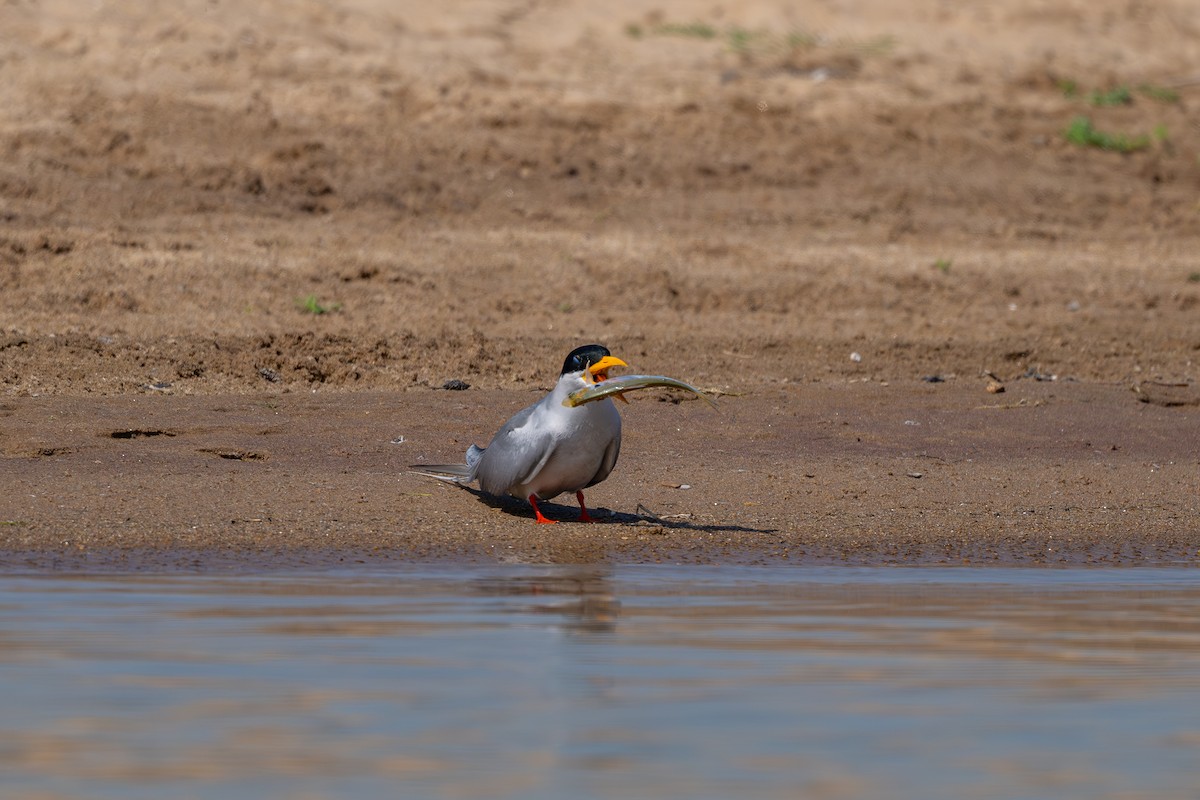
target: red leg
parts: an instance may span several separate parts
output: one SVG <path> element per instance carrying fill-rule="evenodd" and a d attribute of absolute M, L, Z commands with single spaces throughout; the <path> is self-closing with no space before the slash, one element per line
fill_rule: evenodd
<path fill-rule="evenodd" d="M 546 518 L 541 512 L 538 506 L 536 495 L 532 494 L 527 498 L 535 512 L 536 522 L 540 524 L 556 524 L 558 521 Z"/>
<path fill-rule="evenodd" d="M 576 496 L 581 509 L 580 520 L 581 522 L 590 523 L 595 521 L 593 519 L 589 514 L 584 501 L 584 497 L 582 491 L 577 491 Z"/>

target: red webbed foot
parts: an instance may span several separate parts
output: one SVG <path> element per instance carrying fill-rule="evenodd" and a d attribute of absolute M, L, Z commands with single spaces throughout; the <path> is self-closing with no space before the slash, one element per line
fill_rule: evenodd
<path fill-rule="evenodd" d="M 537 503 L 536 495 L 531 494 L 528 499 L 535 513 L 535 521 L 539 524 L 557 524 L 557 520 L 551 520 L 543 515 Z"/>

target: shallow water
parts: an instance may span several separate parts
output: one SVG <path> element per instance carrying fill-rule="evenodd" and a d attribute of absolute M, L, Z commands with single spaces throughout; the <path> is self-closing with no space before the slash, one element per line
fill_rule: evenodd
<path fill-rule="evenodd" d="M 6 798 L 457 797 L 516 798 L 1196 798 L 1200 788 L 1200 572 L 1187 570 L 872 569 L 616 567 L 612 571 L 513 567 L 243 576 L 0 576 L 0 795 Z"/>

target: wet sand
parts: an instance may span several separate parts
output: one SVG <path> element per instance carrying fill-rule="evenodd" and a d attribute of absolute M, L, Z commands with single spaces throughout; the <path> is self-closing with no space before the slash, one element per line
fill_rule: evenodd
<path fill-rule="evenodd" d="M 1200 174 L 1196 76 L 1188 73 L 1200 25 L 1187 1 L 1142 6 L 1107 0 L 1052 11 L 1022 0 L 963 10 L 873 2 L 798 10 L 762 3 L 536 7 L 487 0 L 446 9 L 363 0 L 343 6 L 41 3 L 0 9 L 0 279 L 0 562 L 7 566 L 264 568 L 372 559 L 439 560 L 935 563 L 1192 563 L 1200 553 L 1200 383 Z M 625 409 L 626 441 L 618 471 L 588 496 L 608 513 L 602 524 L 534 527 L 521 502 L 494 503 L 404 472 L 408 463 L 452 460 L 548 387 L 566 351 L 590 340 L 603 342 L 640 372 L 671 375 L 723 393 L 720 413 L 647 395 Z M 1077 119 L 1140 144 L 1128 154 L 1069 142 L 1064 132 Z M 552 510 L 569 522 L 574 502 Z"/>
<path fill-rule="evenodd" d="M 1200 556 L 1196 525 L 1196 429 L 1180 425 L 1181 410 L 1144 403 L 1125 387 L 1024 382 L 997 396 L 974 386 L 911 382 L 898 384 L 858 383 L 764 387 L 722 400 L 719 412 L 698 403 L 643 397 L 626 407 L 622 460 L 611 478 L 586 493 L 600 521 L 579 524 L 573 497 L 561 497 L 546 510 L 562 524 L 538 526 L 522 501 L 498 501 L 409 472 L 407 464 L 453 460 L 473 441 L 485 443 L 493 425 L 537 395 L 533 390 L 286 393 L 270 395 L 12 398 L 3 405 L 6 448 L 0 474 L 9 490 L 0 502 L 0 562 L 8 567 L 121 568 L 272 568 L 374 561 L 950 564 L 1109 564 L 1194 563 Z"/>

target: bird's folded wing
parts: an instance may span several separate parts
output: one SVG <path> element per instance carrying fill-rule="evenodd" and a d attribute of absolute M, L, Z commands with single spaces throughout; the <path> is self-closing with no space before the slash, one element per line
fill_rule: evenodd
<path fill-rule="evenodd" d="M 476 468 L 476 475 L 484 491 L 494 495 L 503 495 L 513 487 L 530 483 L 537 475 L 553 453 L 557 443 L 554 434 L 545 426 L 536 424 L 531 418 L 532 409 L 525 409 L 510 420 L 498 431 L 484 452 Z"/>

